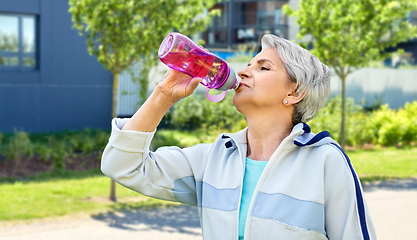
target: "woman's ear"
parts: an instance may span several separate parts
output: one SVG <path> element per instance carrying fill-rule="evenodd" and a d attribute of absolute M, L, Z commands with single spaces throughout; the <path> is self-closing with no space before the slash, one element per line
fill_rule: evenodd
<path fill-rule="evenodd" d="M 290 92 L 289 92 L 287 96 L 284 100 L 284 105 L 291 106 L 289 105 L 293 105 L 301 101 L 305 96 L 307 92 L 306 91 L 300 92 L 296 92 L 295 90 Z"/>

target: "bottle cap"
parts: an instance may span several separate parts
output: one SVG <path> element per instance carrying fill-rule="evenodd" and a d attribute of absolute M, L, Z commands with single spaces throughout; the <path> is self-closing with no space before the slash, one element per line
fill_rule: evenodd
<path fill-rule="evenodd" d="M 229 67 L 229 74 L 227 79 L 223 85 L 218 89 L 216 90 L 222 91 L 226 91 L 231 89 L 235 89 L 239 84 L 239 82 L 236 77 L 236 72 L 235 74 L 234 70 Z"/>

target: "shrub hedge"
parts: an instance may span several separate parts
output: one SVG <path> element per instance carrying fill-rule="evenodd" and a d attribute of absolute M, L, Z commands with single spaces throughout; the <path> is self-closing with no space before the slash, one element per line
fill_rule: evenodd
<path fill-rule="evenodd" d="M 417 101 L 405 104 L 404 108 L 397 109 L 390 109 L 388 105 L 381 105 L 380 108 L 370 112 L 364 111 L 362 106 L 354 104 L 353 99 L 347 99 L 346 110 L 346 122 L 345 129 L 346 144 L 355 147 L 360 147 L 366 144 L 371 144 L 385 146 L 408 146 L 413 143 L 417 142 Z M 340 106 L 341 98 L 331 98 L 326 106 L 319 112 L 318 116 L 309 123 L 313 131 L 317 132 L 325 130 L 329 131 L 334 139 L 338 140 L 340 137 L 340 131 L 341 113 Z"/>
<path fill-rule="evenodd" d="M 56 172 L 61 173 L 65 172 L 65 159 L 71 158 L 77 155 L 89 156 L 90 155 L 100 155 L 108 141 L 109 137 L 109 131 L 86 129 L 82 131 L 68 131 L 56 133 L 29 134 L 23 131 L 15 130 L 13 134 L 4 134 L 0 133 L 0 159 L 13 160 L 16 171 L 19 171 L 20 165 L 23 158 L 29 159 L 35 156 L 39 156 L 42 161 L 46 162 L 50 162 Z"/>

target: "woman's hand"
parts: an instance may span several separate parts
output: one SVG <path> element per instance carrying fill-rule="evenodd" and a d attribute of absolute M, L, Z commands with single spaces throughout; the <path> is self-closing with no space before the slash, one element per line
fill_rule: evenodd
<path fill-rule="evenodd" d="M 201 81 L 201 78 L 193 78 L 181 72 L 170 69 L 165 75 L 160 83 L 159 83 L 150 96 L 126 124 L 121 128 L 124 130 L 131 130 L 145 132 L 150 132 L 154 131 L 167 111 L 171 108 L 173 104 L 181 99 L 191 95 Z"/>
<path fill-rule="evenodd" d="M 157 86 L 157 87 L 161 92 L 163 94 L 167 97 L 174 103 L 192 94 L 202 80 L 201 78 L 193 78 L 186 74 L 172 69 L 169 69 L 164 76 L 162 80 Z"/>

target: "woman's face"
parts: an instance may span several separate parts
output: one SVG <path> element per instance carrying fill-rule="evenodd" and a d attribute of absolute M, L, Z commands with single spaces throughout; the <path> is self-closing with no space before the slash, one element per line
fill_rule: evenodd
<path fill-rule="evenodd" d="M 282 61 L 274 48 L 268 48 L 263 50 L 251 60 L 247 66 L 238 73 L 242 80 L 238 89 L 236 89 L 233 101 L 237 109 L 242 113 L 246 115 L 247 112 L 255 109 L 265 109 L 269 110 L 273 109 L 279 111 L 280 108 L 284 106 L 284 102 L 289 93 L 290 95 L 294 86 L 295 88 L 295 83 L 289 83 L 286 70 Z"/>

